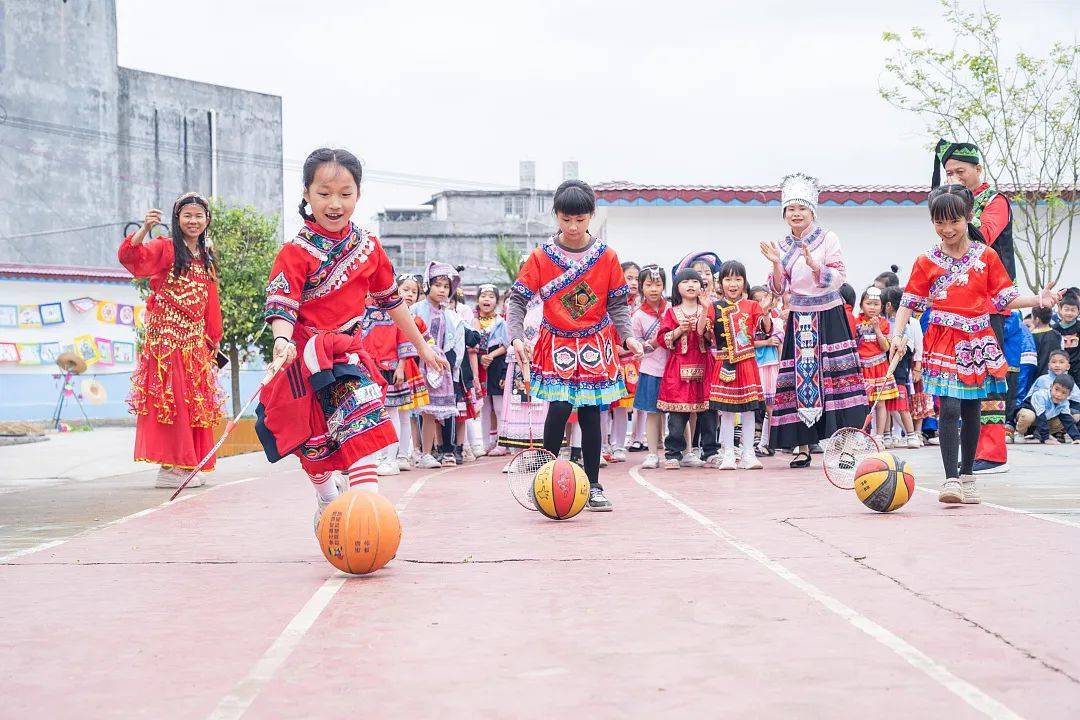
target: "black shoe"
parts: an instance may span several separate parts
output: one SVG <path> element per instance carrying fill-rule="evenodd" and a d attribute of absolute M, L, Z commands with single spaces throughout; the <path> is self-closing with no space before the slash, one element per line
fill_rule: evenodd
<path fill-rule="evenodd" d="M 582 452 L 581 448 L 571 448 L 570 457 L 570 461 L 581 465 L 582 459 Z"/>
<path fill-rule="evenodd" d="M 1007 462 L 995 462 L 984 460 L 976 459 L 973 463 L 972 473 L 977 475 L 981 474 L 985 475 L 990 474 L 994 474 L 1007 473 L 1010 469 Z"/>
<path fill-rule="evenodd" d="M 463 450 L 462 446 L 458 446 L 454 448 L 453 455 L 456 465 L 460 466 L 464 464 Z"/>
<path fill-rule="evenodd" d="M 629 452 L 643 452 L 647 450 L 647 446 L 639 441 L 633 441 L 627 448 Z"/>
<path fill-rule="evenodd" d="M 809 449 L 811 454 L 823 454 L 824 451 L 819 443 L 812 443 Z"/>
<path fill-rule="evenodd" d="M 587 502 L 586 509 L 595 512 L 609 512 L 613 510 L 613 504 L 604 496 L 603 491 L 600 487 L 595 485 L 590 487 L 589 498 Z"/>
<path fill-rule="evenodd" d="M 811 455 L 805 452 L 798 452 L 790 462 L 788 467 L 795 468 L 805 468 L 810 466 L 811 462 Z"/>

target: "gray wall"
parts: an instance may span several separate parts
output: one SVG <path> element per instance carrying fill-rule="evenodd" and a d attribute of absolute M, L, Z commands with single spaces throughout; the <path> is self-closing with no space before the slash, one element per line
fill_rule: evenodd
<path fill-rule="evenodd" d="M 499 266 L 496 254 L 496 245 L 499 238 L 522 251 L 545 240 L 554 232 L 555 222 L 550 210 L 553 193 L 549 191 L 536 191 L 544 200 L 546 212 L 538 214 L 534 204 L 528 224 L 522 219 L 505 217 L 504 197 L 521 194 L 511 191 L 506 193 L 488 192 L 451 192 L 437 195 L 432 201 L 446 213 L 446 220 L 424 219 L 400 221 L 389 221 L 380 216 L 379 236 L 399 272 L 421 272 L 431 260 L 436 260 L 467 266 L 462 275 L 463 283 L 495 282 L 503 285 L 508 284 L 507 276 Z"/>
<path fill-rule="evenodd" d="M 268 213 L 281 212 L 281 98 L 117 67 L 115 0 L 0 0 L 0 261 L 113 266 L 124 222 L 140 218 L 148 205 L 168 211 L 178 195 L 189 190 L 210 194 L 209 109 L 217 110 L 219 152 L 218 192 L 227 201 L 252 205 Z M 108 227 L 28 237 L 10 237 L 108 223 Z"/>

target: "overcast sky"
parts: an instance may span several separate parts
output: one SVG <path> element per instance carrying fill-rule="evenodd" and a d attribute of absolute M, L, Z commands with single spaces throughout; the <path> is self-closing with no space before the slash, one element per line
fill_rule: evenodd
<path fill-rule="evenodd" d="M 882 30 L 904 31 L 915 25 L 940 34 L 940 5 L 934 0 L 885 3 L 850 0 L 720 2 L 552 1 L 215 0 L 118 0 L 119 63 L 130 67 L 283 96 L 286 229 L 294 218 L 300 180 L 296 168 L 310 150 L 322 145 L 344 146 L 358 154 L 371 172 L 356 219 L 362 222 L 386 206 L 424 202 L 437 189 L 376 179 L 378 172 L 516 185 L 518 159 L 536 160 L 538 184 L 552 188 L 559 181 L 563 159 L 576 159 L 587 182 L 624 179 L 647 183 L 756 184 L 776 182 L 783 173 L 798 169 L 818 175 L 824 183 L 928 183 L 931 142 L 917 119 L 892 108 L 877 96 L 886 50 Z M 1069 0 L 995 0 L 992 8 L 1004 16 L 1003 37 L 1009 48 L 1041 53 L 1053 40 L 1074 40 L 1080 23 L 1080 3 Z"/>

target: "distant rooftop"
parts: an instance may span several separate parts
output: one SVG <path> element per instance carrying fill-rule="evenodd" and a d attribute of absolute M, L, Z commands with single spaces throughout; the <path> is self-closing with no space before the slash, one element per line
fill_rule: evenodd
<path fill-rule="evenodd" d="M 663 206 L 668 205 L 776 206 L 780 204 L 781 190 L 779 185 L 757 186 L 671 185 L 642 184 L 626 181 L 599 183 L 594 186 L 600 205 L 616 206 L 637 205 Z M 929 187 L 904 185 L 822 185 L 819 202 L 822 206 L 904 206 L 925 205 Z M 1015 185 L 1001 185 L 1002 191 L 1011 194 L 1019 191 Z M 1040 189 L 1035 186 L 1024 186 L 1025 191 L 1036 192 Z"/>

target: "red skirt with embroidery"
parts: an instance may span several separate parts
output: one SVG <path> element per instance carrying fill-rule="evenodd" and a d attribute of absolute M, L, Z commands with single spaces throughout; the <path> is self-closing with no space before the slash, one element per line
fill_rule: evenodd
<path fill-rule="evenodd" d="M 883 353 L 868 359 L 860 357 L 859 362 L 869 402 L 875 402 L 879 400 L 895 400 L 899 395 L 894 377 L 888 373 L 889 362 L 886 355 Z"/>
<path fill-rule="evenodd" d="M 713 358 L 710 383 L 710 405 L 712 409 L 722 412 L 752 412 L 763 408 L 764 394 L 756 358 L 752 356 L 733 364 L 725 363 L 718 358 Z"/>

